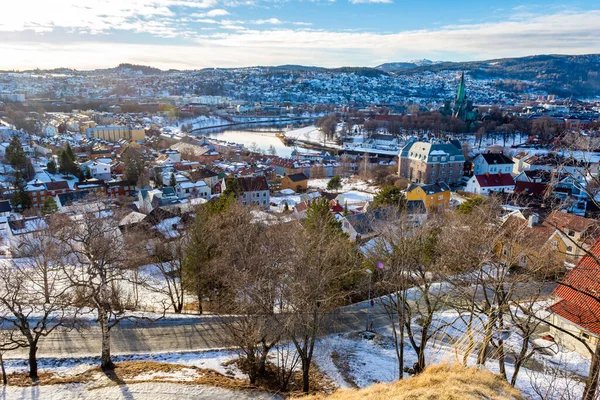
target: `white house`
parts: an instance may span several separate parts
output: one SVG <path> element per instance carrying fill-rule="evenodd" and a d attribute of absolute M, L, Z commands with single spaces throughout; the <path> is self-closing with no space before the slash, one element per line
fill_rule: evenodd
<path fill-rule="evenodd" d="M 255 177 L 244 177 L 236 178 L 237 181 L 241 190 L 241 193 L 238 199 L 244 206 L 257 205 L 267 209 L 270 205 L 270 189 L 265 176 L 257 176 Z M 224 180 L 222 188 L 224 191 L 226 188 L 226 183 Z"/>
<path fill-rule="evenodd" d="M 112 178 L 111 173 L 111 166 L 105 163 L 97 161 L 88 161 L 81 164 L 80 168 L 82 172 L 89 171 L 92 178 L 108 181 Z"/>
<path fill-rule="evenodd" d="M 508 157 L 502 153 L 485 153 L 477 155 L 473 160 L 474 168 L 474 175 L 481 175 L 486 173 L 493 174 L 501 173 L 504 174 L 511 174 L 513 169 L 514 162 Z"/>
<path fill-rule="evenodd" d="M 211 188 L 203 181 L 201 180 L 196 182 L 184 182 L 178 183 L 175 187 L 176 193 L 179 198 L 198 198 L 198 197 L 206 199 L 210 198 L 211 192 Z"/>
<path fill-rule="evenodd" d="M 468 180 L 465 191 L 477 194 L 487 195 L 491 192 L 512 192 L 515 187 L 515 182 L 510 174 L 503 174 L 502 172 L 494 174 L 487 173 L 479 175 L 475 175 Z"/>

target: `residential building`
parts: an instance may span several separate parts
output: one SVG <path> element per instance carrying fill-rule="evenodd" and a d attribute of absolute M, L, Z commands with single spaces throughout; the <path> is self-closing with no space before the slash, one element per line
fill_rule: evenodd
<path fill-rule="evenodd" d="M 140 127 L 136 127 L 121 125 L 112 125 L 110 126 L 98 126 L 91 128 L 87 128 L 86 133 L 87 137 L 94 137 L 108 141 L 117 142 L 123 139 L 138 141 L 143 141 L 145 138 L 145 130 Z"/>
<path fill-rule="evenodd" d="M 406 191 L 406 199 L 409 201 L 414 201 L 421 200 L 425 206 L 427 212 L 432 212 L 446 208 L 449 206 L 451 194 L 450 189 L 446 183 L 441 182 L 436 184 L 418 184 L 416 183 L 410 184 Z"/>
<path fill-rule="evenodd" d="M 578 262 L 580 258 L 586 254 L 600 236 L 600 223 L 596 220 L 555 210 L 544 220 L 543 225 L 557 229 L 561 233 L 567 244 L 566 253 L 567 257 L 567 261 L 574 263 Z"/>
<path fill-rule="evenodd" d="M 270 207 L 270 192 L 268 183 L 266 177 L 262 176 L 257 176 L 253 177 L 245 177 L 235 178 L 239 185 L 241 192 L 238 200 L 244 205 L 257 205 L 266 208 Z M 226 182 L 223 186 L 224 191 L 226 188 Z"/>
<path fill-rule="evenodd" d="M 297 174 L 288 175 L 284 176 L 281 182 L 281 189 L 290 189 L 296 192 L 302 192 L 307 190 L 308 184 L 308 177 L 303 173 L 295 173 Z"/>
<path fill-rule="evenodd" d="M 513 192 L 515 185 L 515 183 L 510 173 L 505 174 L 501 172 L 493 173 L 485 172 L 484 174 L 474 175 L 467 182 L 465 191 L 477 194 L 487 195 L 492 192 Z"/>
<path fill-rule="evenodd" d="M 413 138 L 401 150 L 399 156 L 399 167 L 398 172 L 400 177 L 409 179 L 409 181 L 426 184 L 432 184 L 438 182 L 444 182 L 448 184 L 454 184 L 459 183 L 463 173 L 465 159 L 462 153 L 462 146 L 459 141 L 454 140 L 450 141 L 442 141 L 432 140 L 428 142 L 417 141 Z"/>
<path fill-rule="evenodd" d="M 499 173 L 506 174 L 511 174 L 513 169 L 514 162 L 507 156 L 502 153 L 484 153 L 476 156 L 473 160 L 474 169 L 473 171 L 474 175 L 481 175 L 487 173 L 491 175 Z"/>
<path fill-rule="evenodd" d="M 566 274 L 562 281 L 551 294 L 556 303 L 547 309 L 550 313 L 547 319 L 556 327 L 550 326 L 550 334 L 557 343 L 568 349 L 589 357 L 590 353 L 583 344 L 575 338 L 581 339 L 591 347 L 596 348 L 600 335 L 600 303 L 597 299 L 600 291 L 600 266 L 597 260 L 600 259 L 600 239 L 590 249 L 588 254 L 584 255 L 574 268 Z"/>
<path fill-rule="evenodd" d="M 200 180 L 196 182 L 183 182 L 179 183 L 175 186 L 175 190 L 179 198 L 198 198 L 198 197 L 206 199 L 210 198 L 211 194 L 211 188 L 204 181 Z"/>

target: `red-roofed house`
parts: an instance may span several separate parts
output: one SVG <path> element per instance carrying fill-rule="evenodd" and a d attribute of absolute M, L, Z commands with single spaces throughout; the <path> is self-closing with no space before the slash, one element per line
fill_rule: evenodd
<path fill-rule="evenodd" d="M 500 172 L 496 174 L 484 173 L 486 174 L 475 175 L 468 180 L 465 191 L 469 192 L 486 195 L 492 192 L 512 192 L 515 186 L 515 182 L 510 174 L 504 174 Z"/>
<path fill-rule="evenodd" d="M 568 272 L 552 294 L 557 301 L 547 310 L 552 314 L 548 317 L 551 323 L 569 332 L 587 342 L 590 347 L 594 348 L 600 335 L 600 241 L 599 239 L 572 270 Z M 581 342 L 556 328 L 551 327 L 550 333 L 559 344 L 589 357 L 589 352 Z"/>

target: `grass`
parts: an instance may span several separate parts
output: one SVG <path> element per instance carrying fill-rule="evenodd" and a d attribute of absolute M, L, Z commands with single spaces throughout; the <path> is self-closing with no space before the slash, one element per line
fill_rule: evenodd
<path fill-rule="evenodd" d="M 253 386 L 247 379 L 240 379 L 224 375 L 214 370 L 179 364 L 150 361 L 126 361 L 115 364 L 114 370 L 104 372 L 100 367 L 94 367 L 76 375 L 63 376 L 50 372 L 39 372 L 39 385 L 72 384 L 90 384 L 89 391 L 106 387 L 137 383 L 170 383 L 190 385 L 205 385 L 237 390 L 256 390 L 279 393 L 279 386 L 274 365 L 268 363 L 266 378 L 258 380 Z M 311 368 L 311 387 L 312 393 L 332 393 L 335 389 L 335 384 L 313 364 Z M 27 373 L 12 373 L 8 377 L 8 385 L 24 387 L 31 386 L 32 382 Z M 302 377 L 299 370 L 292 377 L 287 395 L 296 396 L 302 395 Z M 188 380 L 178 380 L 176 376 L 171 377 L 167 374 L 174 374 L 183 370 L 194 371 L 196 376 Z M 153 373 L 164 373 L 156 376 L 150 377 L 146 376 Z M 238 362 L 240 360 L 230 360 L 229 364 Z"/>
<path fill-rule="evenodd" d="M 499 376 L 486 371 L 482 371 L 475 368 L 465 368 L 461 366 L 441 364 L 428 367 L 422 374 L 406 379 L 387 384 L 380 383 L 361 390 L 353 389 L 338 390 L 330 396 L 318 395 L 313 399 L 342 400 L 426 400 L 479 400 L 483 399 L 506 400 L 521 400 L 522 396 L 519 391 L 511 386 Z"/>

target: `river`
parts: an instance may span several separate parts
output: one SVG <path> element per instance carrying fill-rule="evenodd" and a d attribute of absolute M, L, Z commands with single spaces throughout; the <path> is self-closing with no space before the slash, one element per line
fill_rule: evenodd
<path fill-rule="evenodd" d="M 207 129 L 195 132 L 196 136 L 204 136 L 235 143 L 241 144 L 250 150 L 254 147 L 266 153 L 272 145 L 275 148 L 276 154 L 281 157 L 290 157 L 294 147 L 285 145 L 280 139 L 275 136 L 278 132 L 286 131 L 290 129 L 308 125 L 308 123 L 286 123 L 282 124 L 271 124 L 268 126 L 258 126 L 257 124 L 241 125 L 211 129 Z M 302 152 L 310 152 L 309 150 L 303 149 Z"/>

